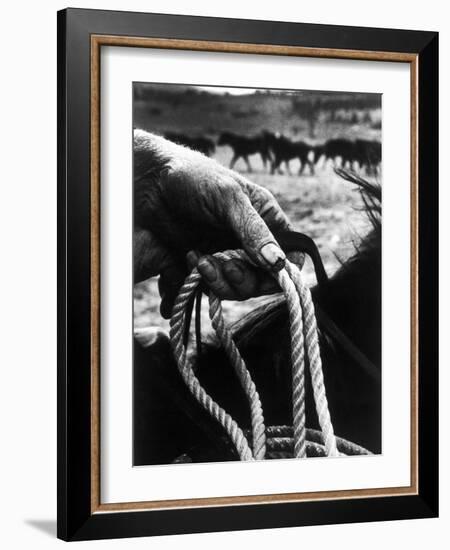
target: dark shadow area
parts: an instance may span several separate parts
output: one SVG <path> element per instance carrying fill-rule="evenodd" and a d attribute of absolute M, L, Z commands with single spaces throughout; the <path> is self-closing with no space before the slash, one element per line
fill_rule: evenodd
<path fill-rule="evenodd" d="M 56 519 L 28 519 L 24 521 L 26 524 L 31 526 L 45 534 L 50 536 L 56 539 Z"/>

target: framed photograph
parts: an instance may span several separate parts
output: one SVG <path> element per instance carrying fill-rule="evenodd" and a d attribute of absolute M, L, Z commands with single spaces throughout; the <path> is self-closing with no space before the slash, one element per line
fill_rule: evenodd
<path fill-rule="evenodd" d="M 58 304 L 58 537 L 77 540 L 433 517 L 438 515 L 438 364 L 437 359 L 438 35 L 431 32 L 70 9 L 58 12 Z"/>

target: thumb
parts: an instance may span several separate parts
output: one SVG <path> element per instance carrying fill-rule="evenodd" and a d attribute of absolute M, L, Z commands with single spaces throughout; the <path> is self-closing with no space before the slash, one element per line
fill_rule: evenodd
<path fill-rule="evenodd" d="M 226 216 L 228 222 L 231 228 L 241 242 L 243 247 L 253 260 L 263 267 L 275 271 L 281 270 L 284 266 L 286 257 L 269 228 L 260 216 L 253 206 L 248 196 L 240 189 L 236 189 L 234 195 L 231 207 L 227 209 Z"/>

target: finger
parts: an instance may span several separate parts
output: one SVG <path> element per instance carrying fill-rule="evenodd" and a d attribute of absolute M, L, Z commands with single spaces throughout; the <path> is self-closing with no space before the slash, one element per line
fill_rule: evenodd
<path fill-rule="evenodd" d="M 173 264 L 173 258 L 169 252 L 158 240 L 153 233 L 146 229 L 135 227 L 133 234 L 133 264 L 134 282 L 136 283 L 147 279 L 158 274 L 163 270 Z"/>
<path fill-rule="evenodd" d="M 196 268 L 201 257 L 201 254 L 197 251 L 192 250 L 187 253 L 186 257 L 188 269 L 191 271 L 195 268 Z"/>
<path fill-rule="evenodd" d="M 166 319 L 170 318 L 172 311 L 174 302 L 185 279 L 187 272 L 183 265 L 177 264 L 172 264 L 162 271 L 158 282 L 158 286 L 161 299 L 160 310 L 161 316 Z"/>
<path fill-rule="evenodd" d="M 243 177 L 239 173 L 237 179 L 243 190 L 248 196 L 252 205 L 267 225 L 272 232 L 276 233 L 291 230 L 292 226 L 287 216 L 280 206 L 272 193 L 266 188 L 256 184 Z"/>
<path fill-rule="evenodd" d="M 199 260 L 197 267 L 205 283 L 215 295 L 221 299 L 234 300 L 239 298 L 239 296 L 227 280 L 222 271 L 221 263 L 215 258 L 209 255 L 205 255 Z"/>
<path fill-rule="evenodd" d="M 289 231 L 293 228 L 288 218 L 271 192 L 267 189 L 248 180 L 240 174 L 237 174 L 237 179 L 244 191 L 249 197 L 252 205 L 276 237 L 278 233 Z M 287 257 L 301 268 L 304 262 L 305 256 L 303 253 L 289 253 Z"/>
<path fill-rule="evenodd" d="M 237 260 L 229 260 L 222 263 L 222 270 L 223 274 L 228 283 L 235 291 L 238 296 L 243 300 L 256 295 L 258 288 L 258 278 L 255 270 L 251 268 L 249 264 L 246 264 Z"/>
<path fill-rule="evenodd" d="M 261 270 L 259 272 L 247 263 L 239 260 L 230 260 L 222 263 L 222 271 L 226 280 L 235 291 L 240 299 L 246 299 L 279 291 L 276 281 L 272 276 Z"/>
<path fill-rule="evenodd" d="M 240 187 L 231 187 L 228 191 L 230 200 L 226 212 L 226 218 L 231 228 L 242 243 L 242 245 L 248 254 L 260 265 L 271 270 L 278 271 L 284 267 L 285 259 L 285 255 L 279 246 L 274 236 L 266 224 L 251 203 L 249 198 Z"/>

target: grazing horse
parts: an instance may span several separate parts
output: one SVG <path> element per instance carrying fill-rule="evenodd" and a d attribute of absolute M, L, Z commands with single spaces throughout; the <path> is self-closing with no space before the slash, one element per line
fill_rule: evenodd
<path fill-rule="evenodd" d="M 348 165 L 352 166 L 355 151 L 353 142 L 344 138 L 338 138 L 334 139 L 331 139 L 324 143 L 321 150 L 321 156 L 325 156 L 325 163 L 329 160 L 333 161 L 334 166 L 336 167 L 338 163 L 338 159 L 340 159 L 340 164 L 341 168 L 345 168 Z M 318 156 L 317 161 L 318 162 L 320 157 Z"/>
<path fill-rule="evenodd" d="M 269 139 L 270 149 L 273 155 L 274 159 L 272 163 L 271 172 L 273 174 L 278 170 L 279 172 L 281 163 L 284 162 L 288 172 L 291 176 L 290 166 L 289 162 L 294 159 L 298 159 L 300 162 L 299 175 L 302 174 L 306 166 L 309 166 L 310 173 L 314 175 L 314 163 L 310 158 L 313 147 L 302 141 L 293 141 L 281 135 L 274 135 L 272 134 Z"/>
<path fill-rule="evenodd" d="M 211 156 L 215 151 L 215 143 L 211 139 L 203 137 L 193 137 L 184 135 L 180 133 L 169 132 L 165 134 L 166 139 L 178 144 L 183 145 L 197 151 L 201 152 L 207 156 Z"/>
<path fill-rule="evenodd" d="M 330 413 L 336 434 L 362 446 L 375 453 L 381 453 L 381 188 L 347 172 L 337 171 L 340 175 L 359 187 L 372 228 L 350 259 L 343 263 L 329 280 L 318 270 L 320 283 L 312 289 L 319 329 L 320 347 Z M 146 348 L 135 341 L 134 385 L 134 465 L 169 463 L 181 455 L 193 462 L 236 460 L 236 456 L 225 443 L 223 431 L 194 400 L 182 382 L 175 365 L 168 338 L 160 335 Z M 292 425 L 290 340 L 288 312 L 283 298 L 274 297 L 272 301 L 253 310 L 233 325 L 231 331 L 258 390 L 263 406 L 266 425 Z M 203 343 L 201 356 L 197 360 L 196 372 L 207 392 L 244 428 L 249 428 L 250 422 L 247 400 L 224 352 L 213 343 Z M 318 428 L 309 375 L 306 368 L 306 415 L 308 428 Z"/>
<path fill-rule="evenodd" d="M 227 145 L 231 147 L 233 151 L 233 156 L 230 162 L 230 168 L 232 169 L 239 158 L 243 158 L 247 165 L 248 172 L 252 172 L 252 168 L 248 156 L 255 154 L 260 154 L 264 167 L 266 167 L 266 163 L 271 160 L 271 158 L 268 141 L 268 133 L 264 132 L 259 135 L 251 137 L 244 136 L 229 132 L 223 132 L 219 137 L 217 144 L 220 145 Z"/>
<path fill-rule="evenodd" d="M 359 139 L 354 142 L 354 160 L 357 161 L 361 169 L 365 169 L 367 174 L 376 173 L 377 170 L 381 162 L 382 149 L 380 141 Z"/>
<path fill-rule="evenodd" d="M 314 166 L 317 166 L 321 158 L 324 156 L 325 152 L 325 144 L 320 144 L 312 146 L 312 154 L 311 152 L 312 161 L 314 164 Z"/>
<path fill-rule="evenodd" d="M 375 173 L 381 162 L 381 142 L 374 140 L 357 139 L 354 142 L 344 138 L 338 138 L 329 140 L 322 145 L 316 146 L 314 155 L 316 166 L 321 157 L 325 157 L 325 161 L 332 160 L 335 166 L 340 162 L 340 167 L 353 169 L 356 162 L 359 166 L 360 170 L 365 170 L 367 174 Z"/>

